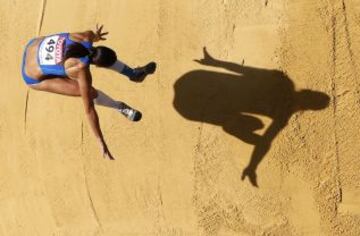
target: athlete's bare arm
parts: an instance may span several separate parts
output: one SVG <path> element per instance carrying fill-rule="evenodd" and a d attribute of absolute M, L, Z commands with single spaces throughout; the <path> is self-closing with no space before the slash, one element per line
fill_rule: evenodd
<path fill-rule="evenodd" d="M 71 70 L 67 70 L 71 73 L 67 74 L 78 81 L 80 93 L 83 100 L 86 115 L 88 119 L 91 128 L 100 145 L 103 156 L 108 158 L 112 160 L 114 159 L 109 150 L 104 139 L 100 126 L 99 121 L 98 115 L 95 109 L 93 101 L 93 97 L 91 95 L 91 83 L 92 79 L 89 67 L 80 62 L 74 67 L 78 67 L 75 70 L 73 66 Z"/>
<path fill-rule="evenodd" d="M 108 34 L 108 32 L 102 32 L 103 26 L 102 24 L 100 27 L 97 24 L 96 27 L 96 31 L 88 30 L 83 32 L 79 32 L 71 33 L 70 36 L 76 41 L 80 41 L 78 42 L 84 41 L 97 42 L 101 40 L 106 40 L 106 38 L 104 36 Z"/>

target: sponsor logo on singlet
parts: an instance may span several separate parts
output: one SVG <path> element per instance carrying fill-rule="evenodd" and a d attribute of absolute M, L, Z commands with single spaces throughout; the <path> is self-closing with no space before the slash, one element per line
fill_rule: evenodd
<path fill-rule="evenodd" d="M 65 38 L 64 36 L 54 35 L 52 36 L 46 37 L 42 42 L 39 49 L 39 57 L 40 65 L 55 65 L 61 62 L 62 61 Z"/>

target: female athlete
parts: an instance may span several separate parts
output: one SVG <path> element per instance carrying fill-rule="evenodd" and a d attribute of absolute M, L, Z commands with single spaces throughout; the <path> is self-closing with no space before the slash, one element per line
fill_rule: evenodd
<path fill-rule="evenodd" d="M 93 104 L 105 106 L 115 109 L 132 121 L 137 121 L 141 119 L 141 113 L 123 102 L 115 101 L 100 90 L 95 89 L 92 85 L 92 78 L 89 66 L 92 64 L 101 67 L 106 67 L 117 71 L 127 76 L 131 81 L 138 82 L 142 82 L 147 75 L 155 72 L 156 65 L 153 61 L 144 66 L 133 69 L 118 60 L 116 54 L 112 49 L 102 46 L 93 47 L 93 43 L 106 39 L 104 36 L 109 32 L 102 32 L 103 26 L 100 27 L 96 26 L 96 32 L 90 31 L 75 33 L 63 33 L 42 37 L 35 38 L 30 41 L 25 48 L 22 65 L 22 75 L 25 82 L 32 89 L 71 96 L 81 96 L 84 104 L 85 111 L 91 127 L 100 145 L 103 156 L 112 160 L 114 159 L 108 148 L 99 125 L 99 119 Z"/>

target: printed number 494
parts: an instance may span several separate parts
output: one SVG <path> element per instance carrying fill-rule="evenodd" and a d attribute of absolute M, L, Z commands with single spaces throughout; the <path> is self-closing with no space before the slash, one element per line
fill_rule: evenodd
<path fill-rule="evenodd" d="M 53 56 L 51 54 L 54 50 L 55 49 L 53 45 L 54 43 L 55 45 L 55 41 L 52 39 L 51 38 L 47 44 L 49 46 L 45 47 L 46 52 L 47 51 L 48 52 L 45 58 L 47 60 L 52 60 L 53 58 Z"/>

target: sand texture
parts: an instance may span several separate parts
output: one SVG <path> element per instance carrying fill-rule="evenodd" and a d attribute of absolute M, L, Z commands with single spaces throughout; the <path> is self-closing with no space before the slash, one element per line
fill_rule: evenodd
<path fill-rule="evenodd" d="M 0 0 L 0 77 L 0 236 L 43 236 L 212 235 L 226 236 L 239 235 L 360 235 L 360 28 L 360 0 L 178 0 Z M 101 43 L 114 49 L 121 60 L 134 67 L 153 60 L 158 63 L 157 72 L 142 83 L 133 83 L 119 73 L 105 69 L 92 67 L 93 85 L 114 98 L 128 103 L 143 113 L 142 122 L 132 123 L 115 111 L 107 108 L 97 107 L 103 132 L 116 161 L 104 160 L 86 118 L 81 99 L 31 90 L 24 83 L 21 76 L 21 64 L 24 47 L 30 39 L 39 35 L 94 29 L 96 23 L 102 23 L 110 33 L 107 40 Z"/>

